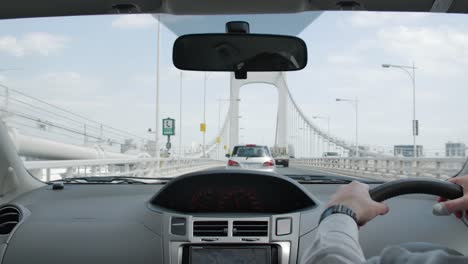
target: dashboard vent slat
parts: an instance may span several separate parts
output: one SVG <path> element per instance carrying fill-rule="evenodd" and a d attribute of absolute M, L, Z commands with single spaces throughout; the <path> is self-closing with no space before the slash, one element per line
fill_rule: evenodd
<path fill-rule="evenodd" d="M 0 235 L 5 235 L 10 234 L 10 233 L 15 227 L 19 222 L 21 219 L 21 213 L 19 209 L 15 207 L 11 206 L 6 206 L 2 208 L 0 208 Z"/>
<path fill-rule="evenodd" d="M 238 237 L 261 237 L 268 236 L 268 221 L 234 221 L 233 224 L 233 236 Z"/>
<path fill-rule="evenodd" d="M 224 237 L 228 235 L 228 222 L 226 221 L 194 221 L 193 226 L 193 236 L 198 237 Z"/>

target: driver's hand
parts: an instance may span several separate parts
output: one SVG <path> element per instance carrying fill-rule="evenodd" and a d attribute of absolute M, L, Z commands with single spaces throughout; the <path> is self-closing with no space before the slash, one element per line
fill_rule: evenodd
<path fill-rule="evenodd" d="M 468 211 L 468 175 L 464 175 L 466 176 L 451 178 L 447 181 L 460 185 L 463 189 L 464 195 L 458 199 L 450 200 L 440 197 L 438 201 L 442 203 L 445 207 L 449 213 L 453 213 L 458 218 L 462 218 L 463 214 L 464 211 Z M 468 213 L 465 213 L 465 216 L 468 220 Z"/>
<path fill-rule="evenodd" d="M 341 186 L 336 193 L 332 196 L 328 205 L 329 206 L 340 204 L 347 206 L 355 212 L 357 216 L 358 223 L 361 227 L 363 225 L 377 216 L 386 214 L 389 210 L 388 206 L 382 203 L 376 202 L 372 200 L 369 194 L 369 186 L 365 184 L 355 181 L 347 185 Z"/>

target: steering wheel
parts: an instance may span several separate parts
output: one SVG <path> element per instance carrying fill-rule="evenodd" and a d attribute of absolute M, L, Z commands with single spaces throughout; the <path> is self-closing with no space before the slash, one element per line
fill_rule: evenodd
<path fill-rule="evenodd" d="M 374 188 L 369 191 L 371 197 L 374 201 L 381 202 L 388 199 L 398 196 L 408 194 L 427 194 L 439 196 L 450 199 L 454 199 L 459 198 L 463 196 L 463 191 L 462 187 L 456 184 L 445 181 L 432 179 L 403 179 L 401 180 L 391 181 L 380 185 Z"/>
<path fill-rule="evenodd" d="M 375 201 L 380 202 L 401 195 L 418 193 L 419 194 L 427 194 L 439 196 L 450 199 L 455 199 L 463 196 L 463 191 L 462 187 L 456 184 L 441 180 L 427 179 L 403 179 L 384 183 L 374 188 L 369 191 L 371 198 Z M 451 255 L 464 255 L 457 251 L 437 244 L 415 242 L 417 243 L 407 243 L 399 245 L 411 252 L 425 252 L 438 249 L 446 252 Z"/>

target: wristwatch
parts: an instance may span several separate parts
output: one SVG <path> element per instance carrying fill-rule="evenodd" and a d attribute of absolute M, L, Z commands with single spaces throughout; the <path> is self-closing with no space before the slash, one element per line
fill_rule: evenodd
<path fill-rule="evenodd" d="M 337 205 L 333 205 L 327 208 L 322 214 L 320 218 L 319 223 L 319 225 L 321 221 L 327 217 L 333 214 L 344 214 L 349 216 L 358 224 L 356 213 L 351 209 L 348 207 L 344 205 L 339 204 Z"/>

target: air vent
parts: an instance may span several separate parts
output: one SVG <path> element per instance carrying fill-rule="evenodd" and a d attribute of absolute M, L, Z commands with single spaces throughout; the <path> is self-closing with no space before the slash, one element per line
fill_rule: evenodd
<path fill-rule="evenodd" d="M 194 221 L 193 228 L 193 235 L 197 237 L 216 237 L 227 236 L 228 230 L 228 222 L 226 221 Z"/>
<path fill-rule="evenodd" d="M 5 235 L 10 233 L 13 229 L 19 222 L 21 218 L 21 212 L 16 207 L 10 206 L 6 206 L 1 208 L 0 209 L 0 235 Z"/>
<path fill-rule="evenodd" d="M 234 221 L 233 224 L 233 236 L 242 237 L 264 236 L 268 236 L 268 222 L 266 221 Z"/>

